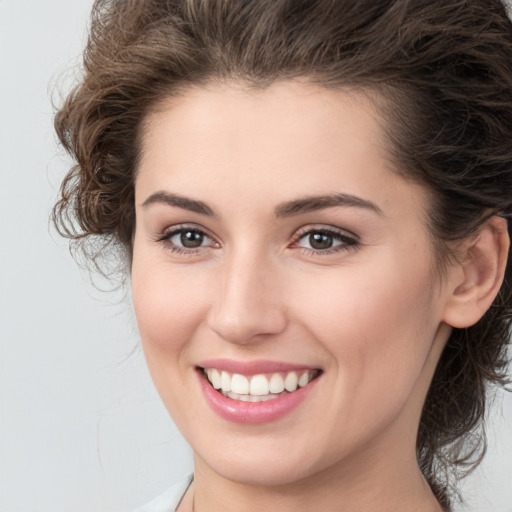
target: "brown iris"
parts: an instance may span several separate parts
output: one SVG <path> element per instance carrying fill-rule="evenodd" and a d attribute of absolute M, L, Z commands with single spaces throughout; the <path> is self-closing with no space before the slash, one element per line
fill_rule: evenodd
<path fill-rule="evenodd" d="M 198 231 L 194 231 L 188 230 L 190 231 L 183 231 L 180 235 L 180 241 L 183 247 L 190 248 L 196 248 L 201 246 L 204 240 L 204 235 Z"/>
<path fill-rule="evenodd" d="M 318 250 L 331 248 L 333 244 L 333 238 L 331 235 L 323 233 L 314 233 L 309 236 L 309 242 L 312 248 Z"/>

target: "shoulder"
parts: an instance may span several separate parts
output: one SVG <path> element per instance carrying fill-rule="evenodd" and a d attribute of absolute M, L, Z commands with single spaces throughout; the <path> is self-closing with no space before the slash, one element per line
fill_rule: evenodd
<path fill-rule="evenodd" d="M 139 508 L 134 512 L 174 512 L 179 504 L 183 496 L 193 480 L 193 475 L 188 475 L 188 476 L 154 499 L 150 502 Z"/>

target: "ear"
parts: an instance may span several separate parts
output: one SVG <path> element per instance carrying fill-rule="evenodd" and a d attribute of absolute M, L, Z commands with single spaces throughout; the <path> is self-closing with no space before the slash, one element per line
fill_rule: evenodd
<path fill-rule="evenodd" d="M 507 229 L 507 220 L 500 217 L 494 216 L 483 225 L 476 234 L 466 241 L 462 247 L 462 260 L 449 269 L 448 290 L 449 294 L 444 313 L 443 320 L 449 325 L 456 328 L 465 328 L 475 324 L 484 314 L 491 305 L 500 289 L 503 279 L 508 256 L 510 242 Z"/>

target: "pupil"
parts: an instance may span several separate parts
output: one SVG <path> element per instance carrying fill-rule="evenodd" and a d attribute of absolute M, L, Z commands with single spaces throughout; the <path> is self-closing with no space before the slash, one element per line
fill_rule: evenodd
<path fill-rule="evenodd" d="M 196 231 L 187 231 L 181 233 L 180 240 L 183 246 L 189 248 L 195 248 L 201 246 L 203 242 L 204 236 L 200 233 Z"/>
<path fill-rule="evenodd" d="M 331 235 L 324 234 L 320 233 L 310 234 L 310 244 L 312 248 L 317 249 L 326 249 L 332 247 L 333 240 Z"/>

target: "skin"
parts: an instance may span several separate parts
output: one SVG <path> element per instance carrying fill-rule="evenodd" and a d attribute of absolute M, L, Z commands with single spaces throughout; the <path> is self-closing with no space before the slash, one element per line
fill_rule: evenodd
<path fill-rule="evenodd" d="M 136 231 L 134 239 L 132 274 L 133 301 L 149 371 L 166 407 L 194 451 L 195 481 L 179 508 L 184 511 L 209 512 L 239 510 L 321 511 L 441 511 L 440 507 L 423 478 L 416 462 L 415 443 L 421 409 L 436 365 L 451 329 L 445 318 L 454 313 L 453 296 L 465 274 L 459 266 L 449 267 L 442 279 L 437 275 L 432 240 L 426 226 L 427 197 L 423 188 L 396 175 L 386 150 L 380 116 L 368 98 L 354 92 L 329 90 L 289 80 L 255 92 L 235 83 L 192 89 L 168 102 L 146 119 L 140 166 L 136 181 Z M 247 361 L 266 359 L 301 364 L 324 371 L 304 402 L 276 422 L 244 426 L 221 418 L 207 404 L 200 388 L 196 367 L 201 360 L 223 358 Z M 340 194 L 352 195 L 376 206 L 337 205 L 286 216 L 275 216 L 281 204 L 310 196 Z M 163 235 L 182 225 L 206 232 L 202 247 L 177 253 L 180 236 L 162 241 Z M 147 203 L 148 198 L 161 191 L 205 202 L 214 216 L 157 201 Z M 336 250 L 311 251 L 307 229 L 339 231 L 344 238 L 334 240 Z"/>

